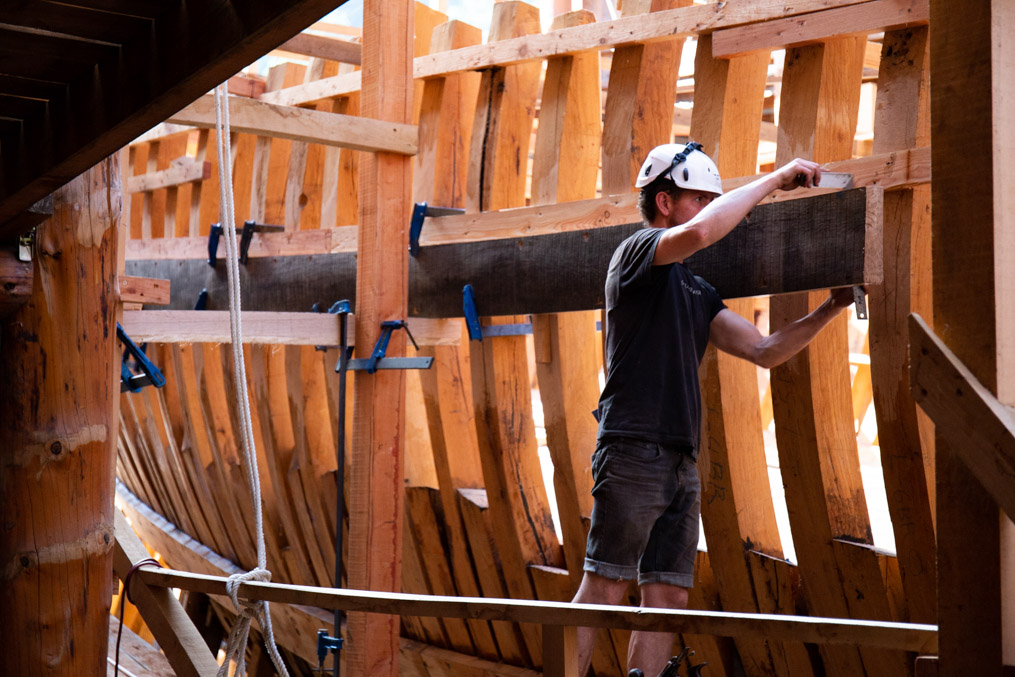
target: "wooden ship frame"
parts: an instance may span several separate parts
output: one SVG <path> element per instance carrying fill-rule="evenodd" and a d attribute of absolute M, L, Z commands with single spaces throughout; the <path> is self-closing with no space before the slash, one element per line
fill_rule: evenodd
<path fill-rule="evenodd" d="M 201 10 L 173 1 L 22 1 L 10 9 L 0 50 L 0 347 L 0 495 L 5 663 L 15 674 L 94 674 L 105 667 L 112 571 L 122 578 L 152 550 L 171 571 L 145 565 L 132 577 L 132 602 L 177 674 L 206 675 L 219 669 L 214 653 L 236 615 L 221 578 L 256 565 L 254 532 L 238 439 L 223 253 L 209 254 L 220 189 L 212 85 L 228 80 L 237 229 L 249 222 L 241 267 L 246 366 L 263 495 L 269 583 L 244 583 L 240 595 L 273 601 L 276 641 L 294 672 L 308 674 L 317 662 L 316 634 L 336 608 L 349 612 L 342 658 L 348 675 L 575 675 L 574 627 L 603 627 L 592 664 L 596 675 L 622 674 L 630 629 L 674 629 L 713 675 L 1003 675 L 1015 667 L 1015 346 L 1015 275 L 1003 262 L 1014 244 L 1015 16 L 1011 3 L 946 0 L 624 1 L 615 19 L 584 10 L 561 13 L 542 34 L 538 8 L 516 0 L 495 3 L 488 33 L 418 3 L 366 0 L 361 40 L 326 38 L 303 30 L 338 3 L 210 2 Z M 831 286 L 867 285 L 869 361 L 852 359 L 845 315 L 759 387 L 757 368 L 710 349 L 701 368 L 706 429 L 699 462 L 705 540 L 688 612 L 574 608 L 591 505 L 589 464 L 602 359 L 602 280 L 612 248 L 638 223 L 632 179 L 647 150 L 675 138 L 699 140 L 733 188 L 766 167 L 801 155 L 854 175 L 855 189 L 773 195 L 754 211 L 741 237 L 695 262 L 738 312 L 776 328 L 807 312 Z M 386 357 L 431 358 L 429 370 L 354 371 L 345 410 L 348 472 L 337 490 L 339 315 L 322 311 L 343 298 L 352 302 L 355 357 L 368 357 L 386 322 L 404 321 L 418 347 L 390 328 Z M 873 405 L 896 554 L 875 549 L 859 461 L 855 413 Z M 117 321 L 165 374 L 166 386 L 119 394 Z M 786 560 L 767 470 L 765 431 L 773 427 L 796 562 Z M 312 58 L 274 67 L 266 79 L 233 73 L 278 46 Z M 872 137 L 855 142 L 862 86 L 876 82 Z M 538 459 L 538 409 L 553 470 L 552 508 Z M 676 88 L 686 39 L 695 39 L 692 83 Z M 471 285 L 482 341 L 462 321 L 465 284 Z M 251 674 L 272 674 L 264 649 L 250 642 Z M 342 588 L 334 585 L 336 527 L 344 534 Z M 57 87 L 53 69 L 93 59 Z M 772 50 L 786 50 L 781 73 L 771 76 Z M 187 47 L 175 63 L 168 36 Z M 150 42 L 118 37 L 144 28 Z M 758 159 L 762 140 L 775 145 L 771 157 Z"/>

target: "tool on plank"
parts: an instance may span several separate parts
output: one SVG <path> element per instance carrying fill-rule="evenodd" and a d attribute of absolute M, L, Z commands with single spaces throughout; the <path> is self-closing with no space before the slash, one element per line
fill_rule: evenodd
<path fill-rule="evenodd" d="M 254 232 L 284 232 L 285 226 L 260 224 L 247 220 L 241 228 L 236 228 L 235 232 L 241 235 L 239 258 L 240 263 L 246 265 L 248 258 L 248 253 Z M 208 262 L 211 267 L 216 267 L 216 259 L 219 240 L 223 233 L 223 225 L 216 223 L 211 226 L 209 233 L 208 250 L 209 255 Z"/>
<path fill-rule="evenodd" d="M 854 177 L 852 173 L 834 172 L 822 172 L 819 184 L 815 187 L 824 188 L 832 188 L 842 190 L 854 188 Z M 853 290 L 857 319 L 868 319 L 865 289 L 861 286 L 854 286 Z M 797 174 L 796 181 L 798 185 L 803 186 L 806 180 L 805 174 Z"/>

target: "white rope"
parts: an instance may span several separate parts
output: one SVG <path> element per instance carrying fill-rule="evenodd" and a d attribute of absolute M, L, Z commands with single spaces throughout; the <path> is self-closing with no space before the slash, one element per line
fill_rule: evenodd
<path fill-rule="evenodd" d="M 226 677 L 231 658 L 237 662 L 236 675 L 245 675 L 245 651 L 251 620 L 256 617 L 261 628 L 266 647 L 278 673 L 286 677 L 288 674 L 274 641 L 269 605 L 266 601 L 238 600 L 237 593 L 240 583 L 251 580 L 270 581 L 271 573 L 267 570 L 263 526 L 261 493 L 243 355 L 239 269 L 235 228 L 232 181 L 232 160 L 227 87 L 223 84 L 215 88 L 216 120 L 219 172 L 220 202 L 220 221 L 225 235 L 233 363 L 242 448 L 252 497 L 257 551 L 257 567 L 246 573 L 231 575 L 227 583 L 227 589 L 238 614 L 227 641 L 226 657 L 218 672 L 218 677 Z"/>

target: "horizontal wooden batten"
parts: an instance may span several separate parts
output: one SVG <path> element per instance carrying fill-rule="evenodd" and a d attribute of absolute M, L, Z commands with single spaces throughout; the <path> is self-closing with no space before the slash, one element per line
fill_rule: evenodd
<path fill-rule="evenodd" d="M 248 257 L 259 258 L 281 256 L 335 253 L 356 251 L 356 226 L 340 226 L 313 230 L 282 232 L 255 232 L 248 250 Z M 126 246 L 126 259 L 132 260 L 208 259 L 208 236 L 200 237 L 161 238 L 145 240 L 135 239 L 128 240 Z M 224 251 L 219 251 L 219 261 L 224 255 Z"/>
<path fill-rule="evenodd" d="M 831 37 L 848 34 L 865 34 L 925 24 L 929 21 L 928 0 L 876 0 L 859 5 L 829 9 L 799 16 L 715 31 L 712 35 L 712 55 L 717 58 L 726 58 L 751 51 L 778 49 L 790 46 L 799 46 L 817 42 Z"/>
<path fill-rule="evenodd" d="M 423 246 L 521 237 L 591 229 L 637 222 L 640 218 L 637 208 L 637 193 L 579 201 L 425 219 L 420 239 Z M 930 182 L 930 148 L 919 148 L 826 164 L 826 170 L 853 174 L 855 187 L 874 185 L 890 190 Z M 356 226 L 340 226 L 316 230 L 255 234 L 247 255 L 253 258 L 354 252 L 356 248 Z M 126 241 L 126 260 L 207 259 L 207 236 Z M 816 188 L 774 193 L 763 200 L 762 204 L 811 197 L 837 190 Z M 757 177 L 750 176 L 724 180 L 724 190 L 728 191 L 747 183 Z"/>
<path fill-rule="evenodd" d="M 425 246 L 409 263 L 409 315 L 419 317 L 461 317 L 463 285 L 472 284 L 480 315 L 503 315 L 601 309 L 607 267 L 617 244 L 641 227 L 638 222 L 529 237 Z M 882 188 L 870 187 L 759 206 L 750 214 L 750 226 L 738 228 L 720 242 L 687 260 L 690 268 L 711 282 L 725 299 L 878 282 L 882 277 L 880 250 L 868 244 L 880 238 Z M 355 254 L 334 254 L 251 259 L 241 270 L 244 308 L 268 311 L 285 311 L 352 297 L 355 286 Z M 227 297 L 224 266 L 213 269 L 200 260 L 127 261 L 127 271 L 134 275 L 172 279 L 174 292 L 173 308 L 190 308 L 203 288 L 209 289 L 209 308 L 224 308 Z"/>
<path fill-rule="evenodd" d="M 274 104 L 262 101 L 232 96 L 228 98 L 230 121 L 232 131 L 365 151 L 381 151 L 409 155 L 417 153 L 417 127 L 411 125 Z M 209 93 L 169 118 L 167 122 L 205 128 L 214 128 L 216 124 L 214 96 Z"/>
<path fill-rule="evenodd" d="M 209 179 L 211 175 L 211 163 L 199 161 L 190 157 L 181 157 L 173 160 L 169 168 L 151 173 L 129 177 L 127 183 L 127 193 L 134 193 L 151 191 L 180 185 L 191 182 Z"/>
<path fill-rule="evenodd" d="M 297 35 L 280 45 L 277 49 L 301 55 L 325 59 L 350 64 L 359 65 L 362 61 L 362 46 L 349 40 L 312 34 L 303 32 Z"/>
<path fill-rule="evenodd" d="M 715 3 L 655 12 L 577 26 L 539 34 L 509 39 L 416 57 L 413 62 L 413 77 L 418 79 L 443 76 L 458 72 L 505 66 L 518 63 L 577 53 L 588 50 L 602 50 L 621 45 L 685 37 L 722 28 L 843 6 L 870 4 L 865 0 L 802 0 L 789 7 L 781 0 L 755 0 L 750 3 Z M 358 78 L 345 74 L 264 94 L 262 100 L 289 105 L 298 105 L 359 90 Z"/>
<path fill-rule="evenodd" d="M 170 280 L 124 276 L 120 276 L 118 281 L 121 303 L 143 303 L 158 305 L 166 305 L 170 302 L 171 294 Z"/>
<path fill-rule="evenodd" d="M 231 343 L 229 311 L 152 310 L 148 311 L 125 311 L 121 323 L 125 331 L 135 342 L 172 343 Z M 241 311 L 243 343 L 266 344 L 335 346 L 340 344 L 340 331 L 339 316 L 329 313 Z M 419 346 L 454 345 L 461 341 L 461 328 L 459 323 L 450 320 L 410 318 L 409 329 Z M 348 345 L 354 344 L 354 316 L 350 314 L 348 328 Z"/>
<path fill-rule="evenodd" d="M 238 586 L 238 596 L 247 599 L 386 614 L 500 620 L 562 626 L 580 626 L 676 632 L 736 637 L 751 637 L 822 644 L 852 644 L 929 653 L 937 649 L 937 626 L 929 625 L 783 615 L 640 608 L 631 607 L 522 600 L 436 596 L 290 585 L 278 583 L 244 582 Z M 178 588 L 214 595 L 226 594 L 226 577 L 177 571 L 147 566 L 138 570 L 137 577 L 147 585 Z"/>

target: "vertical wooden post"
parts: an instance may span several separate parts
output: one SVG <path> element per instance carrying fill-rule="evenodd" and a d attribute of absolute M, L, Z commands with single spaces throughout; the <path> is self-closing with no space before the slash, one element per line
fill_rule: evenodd
<path fill-rule="evenodd" d="M 544 650 L 544 664 L 543 673 L 544 677 L 578 677 L 577 634 L 575 627 L 548 625 L 542 625 L 542 638 Z"/>
<path fill-rule="evenodd" d="M 1010 192 L 1015 170 L 1010 151 L 1015 144 L 1015 116 L 1010 101 L 1015 92 L 1015 51 L 1009 41 L 1015 26 L 1015 6 L 1005 2 L 960 3 L 953 0 L 932 0 L 930 7 L 933 203 L 936 207 L 932 216 L 935 331 L 982 383 L 993 391 L 1004 405 L 1015 405 L 1015 350 L 1011 344 L 1015 325 L 1015 274 L 1003 257 L 1015 247 L 1015 196 Z M 1003 626 L 1011 632 L 1013 600 L 1002 593 L 1001 562 L 1012 558 L 1009 523 L 943 437 L 936 440 L 938 563 L 939 675 L 1000 675 L 1004 652 Z"/>
<path fill-rule="evenodd" d="M 356 372 L 351 462 L 349 582 L 353 588 L 393 591 L 400 590 L 403 511 L 404 373 L 397 369 L 374 373 Z M 393 154 L 364 154 L 360 167 L 360 217 L 357 270 L 356 329 L 355 343 L 361 352 L 375 345 L 382 321 L 405 319 L 407 314 L 408 270 L 407 222 L 411 212 L 411 158 Z M 362 115 L 376 119 L 408 124 L 412 114 L 410 57 L 413 37 L 412 3 L 408 0 L 391 1 L 367 0 L 364 7 Z M 399 618 L 373 614 L 349 614 L 350 664 L 353 674 L 397 676 Z M 405 355 L 405 332 L 395 332 L 387 348 L 390 356 Z"/>
<path fill-rule="evenodd" d="M 869 287 L 871 375 L 883 471 L 908 611 L 908 621 L 930 623 L 935 620 L 935 557 L 932 488 L 933 447 L 922 449 L 918 412 L 909 391 L 908 336 L 908 313 L 918 308 L 913 292 L 919 279 L 930 277 L 930 251 L 918 244 L 929 237 L 930 217 L 930 185 L 886 192 L 882 244 L 886 278 L 885 283 Z M 929 145 L 928 28 L 916 27 L 886 33 L 882 51 L 874 126 L 873 151 L 882 153 Z"/>
<path fill-rule="evenodd" d="M 116 338 L 118 225 L 121 207 L 121 178 L 117 153 L 54 193 L 54 215 L 39 227 L 33 254 L 36 260 L 33 297 L 2 324 L 3 358 L 0 362 L 0 449 L 0 561 L 4 570 L 0 598 L 6 631 L 0 634 L 0 655 L 9 674 L 105 674 L 109 603 L 112 596 L 113 488 L 118 411 L 118 367 Z"/>

